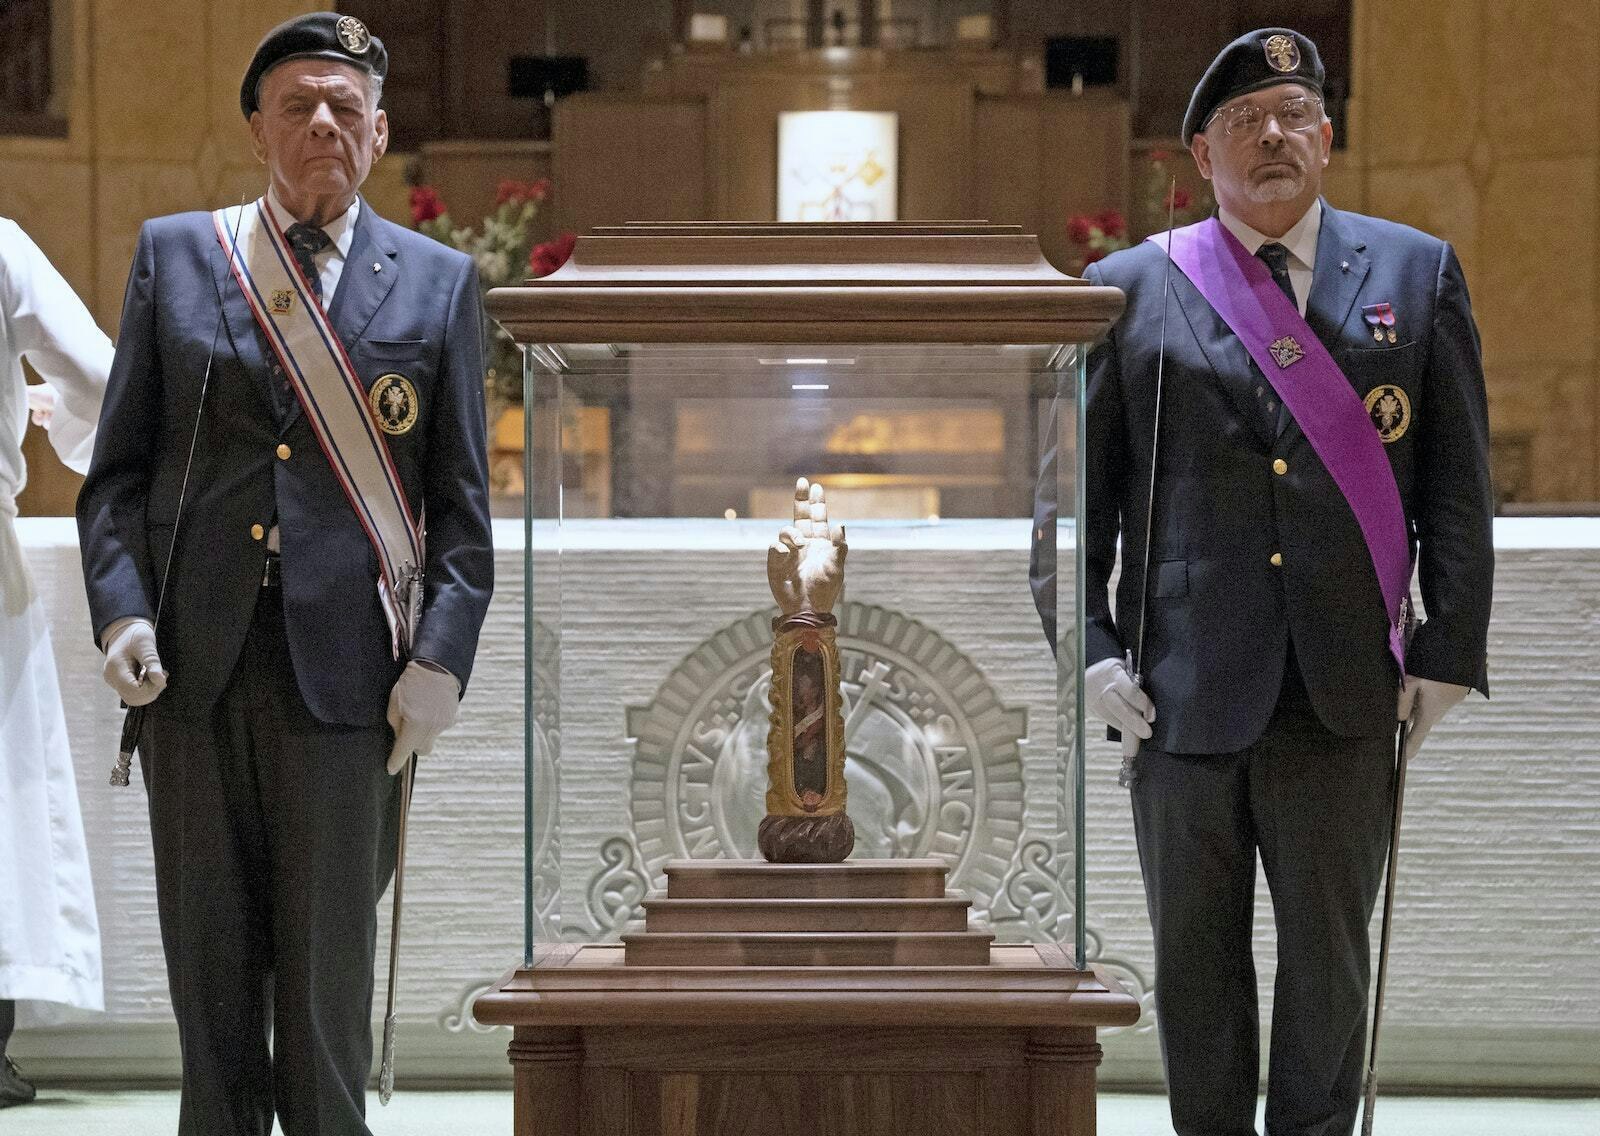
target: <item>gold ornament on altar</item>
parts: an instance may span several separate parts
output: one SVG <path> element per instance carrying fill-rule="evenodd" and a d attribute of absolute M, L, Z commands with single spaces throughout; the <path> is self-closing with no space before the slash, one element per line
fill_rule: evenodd
<path fill-rule="evenodd" d="M 783 528 L 767 552 L 768 582 L 781 613 L 773 620 L 771 715 L 769 720 L 767 813 L 758 830 L 759 849 L 770 862 L 830 863 L 845 860 L 854 846 L 854 830 L 846 809 L 844 730 L 834 607 L 842 596 L 847 548 L 843 526 L 829 526 L 824 488 L 803 478 L 796 482 L 793 523 Z"/>

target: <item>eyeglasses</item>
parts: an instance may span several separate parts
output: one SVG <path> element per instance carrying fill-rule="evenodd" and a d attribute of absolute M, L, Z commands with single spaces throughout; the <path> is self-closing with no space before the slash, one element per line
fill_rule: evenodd
<path fill-rule="evenodd" d="M 1235 139 L 1255 137 L 1264 127 L 1268 112 L 1263 106 L 1247 103 L 1220 108 L 1206 124 L 1207 129 L 1212 122 L 1220 122 L 1226 135 Z M 1282 131 L 1302 133 L 1318 128 L 1323 120 L 1322 104 L 1319 99 L 1307 96 L 1289 98 L 1280 103 L 1273 115 Z"/>

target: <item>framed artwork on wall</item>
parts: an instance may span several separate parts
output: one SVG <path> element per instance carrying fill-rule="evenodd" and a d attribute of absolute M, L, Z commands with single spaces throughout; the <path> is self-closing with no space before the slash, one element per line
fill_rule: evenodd
<path fill-rule="evenodd" d="M 853 111 L 782 112 L 779 117 L 777 220 L 783 221 L 897 221 L 897 145 L 898 117 L 896 113 Z"/>

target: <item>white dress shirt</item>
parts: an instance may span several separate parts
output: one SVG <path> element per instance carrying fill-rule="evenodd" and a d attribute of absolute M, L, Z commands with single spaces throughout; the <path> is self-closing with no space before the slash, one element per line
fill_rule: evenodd
<path fill-rule="evenodd" d="M 353 241 L 354 226 L 359 213 L 361 202 L 358 195 L 347 211 L 321 227 L 333 243 L 312 257 L 318 268 L 324 310 L 331 308 L 336 289 Z M 273 188 L 269 187 L 266 197 L 268 205 L 276 222 L 285 232 L 297 221 L 279 202 Z"/>
<path fill-rule="evenodd" d="M 1283 245 L 1289 253 L 1287 266 L 1299 313 L 1305 315 L 1316 258 L 1322 208 L 1319 198 L 1311 206 L 1302 218 L 1280 238 L 1271 238 L 1261 233 L 1219 207 L 1218 216 L 1220 221 L 1241 243 L 1251 255 L 1255 255 L 1263 244 L 1275 242 Z"/>

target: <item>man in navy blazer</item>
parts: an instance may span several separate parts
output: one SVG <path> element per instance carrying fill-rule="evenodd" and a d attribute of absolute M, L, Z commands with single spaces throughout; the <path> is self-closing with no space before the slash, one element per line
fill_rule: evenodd
<path fill-rule="evenodd" d="M 1258 1071 L 1256 979 L 1251 947 L 1255 864 L 1259 853 L 1271 890 L 1279 940 L 1266 1115 L 1273 1136 L 1332 1136 L 1352 1131 L 1360 1089 L 1369 965 L 1368 929 L 1387 854 L 1396 718 L 1412 722 L 1408 754 L 1470 687 L 1487 694 L 1486 641 L 1493 572 L 1487 416 L 1479 344 L 1461 268 L 1450 245 L 1405 226 L 1333 209 L 1318 196 L 1333 137 L 1321 103 L 1323 71 L 1312 42 L 1289 29 L 1267 28 L 1240 37 L 1220 54 L 1193 95 L 1183 134 L 1219 201 L 1218 222 L 1266 264 L 1364 403 L 1395 478 L 1428 618 L 1410 643 L 1403 677 L 1389 647 L 1390 624 L 1369 549 L 1350 503 L 1239 337 L 1157 243 L 1145 242 L 1088 267 L 1087 279 L 1125 291 L 1126 311 L 1089 357 L 1086 425 L 1086 693 L 1091 709 L 1120 735 L 1140 738 L 1131 800 L 1156 949 L 1156 1003 L 1175 1130 L 1183 1136 L 1253 1134 Z M 1033 585 L 1053 611 L 1054 453 L 1041 477 Z M 1141 609 L 1146 610 L 1140 689 L 1122 662 L 1137 642 Z M 1162 318 L 1166 325 L 1159 453 L 1153 451 Z M 1121 538 L 1121 569 L 1114 612 L 1107 596 Z M 1152 522 L 1145 532 L 1152 463 L 1156 472 Z"/>
<path fill-rule="evenodd" d="M 387 54 L 359 21 L 325 12 L 290 20 L 263 39 L 242 85 L 241 103 L 269 179 L 266 206 L 283 230 L 365 389 L 409 506 L 426 529 L 423 603 L 409 657 L 397 657 L 377 588 L 378 556 L 231 271 L 209 213 L 188 213 L 147 222 L 138 240 L 96 452 L 77 507 L 88 597 L 109 680 L 129 706 L 149 703 L 139 756 L 149 799 L 160 918 L 184 1066 L 180 1132 L 211 1135 L 270 1131 L 275 1110 L 285 1133 L 365 1133 L 364 1094 L 372 1058 L 371 1013 L 377 901 L 394 868 L 399 766 L 449 726 L 468 680 L 492 585 L 479 291 L 471 258 L 378 217 L 357 192 L 387 143 L 386 115 L 378 106 Z"/>

